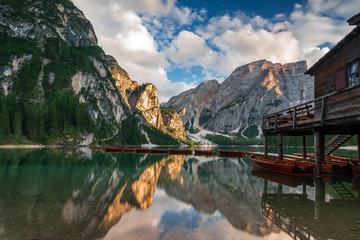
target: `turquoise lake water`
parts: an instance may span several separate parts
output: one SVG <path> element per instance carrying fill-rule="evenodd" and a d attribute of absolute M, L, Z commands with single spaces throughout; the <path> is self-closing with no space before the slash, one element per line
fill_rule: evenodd
<path fill-rule="evenodd" d="M 323 180 L 315 179 L 298 179 L 270 173 L 259 169 L 253 169 L 250 158 L 230 158 L 133 154 L 129 153 L 110 154 L 99 151 L 67 152 L 60 150 L 41 149 L 37 150 L 0 150 L 0 239 L 8 240 L 27 239 L 197 239 L 266 239 L 270 240 L 287 239 L 360 239 L 360 179 L 351 177 L 323 176 Z M 287 148 L 284 153 L 301 152 L 301 149 Z M 248 151 L 261 151 L 260 148 L 236 148 Z M 344 151 L 337 154 L 356 155 L 357 152 Z"/>

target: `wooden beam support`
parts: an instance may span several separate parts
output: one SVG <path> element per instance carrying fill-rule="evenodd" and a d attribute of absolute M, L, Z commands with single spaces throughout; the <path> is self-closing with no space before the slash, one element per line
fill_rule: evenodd
<path fill-rule="evenodd" d="M 314 133 L 315 154 L 315 176 L 317 177 L 321 177 L 321 169 L 322 163 L 324 160 L 324 153 L 325 147 L 324 149 L 325 143 L 324 133 L 318 131 Z"/>
<path fill-rule="evenodd" d="M 267 158 L 268 156 L 268 135 L 266 134 L 263 136 L 265 137 L 264 142 L 264 157 Z"/>
<path fill-rule="evenodd" d="M 315 202 L 314 217 L 315 219 L 319 219 L 321 215 L 322 212 L 321 209 L 323 206 L 325 202 L 325 184 L 320 178 L 316 178 L 315 181 Z"/>
<path fill-rule="evenodd" d="M 283 158 L 283 135 L 281 134 L 277 134 L 278 144 L 278 157 L 281 161 Z"/>
<path fill-rule="evenodd" d="M 360 132 L 357 136 L 357 140 L 358 150 L 358 159 L 360 162 Z M 360 194 L 359 195 L 360 197 Z"/>
<path fill-rule="evenodd" d="M 306 146 L 306 136 L 302 136 L 302 144 L 303 150 L 302 148 L 303 158 L 305 158 L 307 157 Z"/>

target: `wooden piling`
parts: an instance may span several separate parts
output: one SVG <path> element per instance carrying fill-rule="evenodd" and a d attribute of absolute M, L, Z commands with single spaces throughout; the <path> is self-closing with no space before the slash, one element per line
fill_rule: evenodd
<path fill-rule="evenodd" d="M 306 158 L 307 154 L 306 149 L 306 136 L 302 136 L 302 145 L 303 149 L 302 147 L 303 158 Z"/>
<path fill-rule="evenodd" d="M 315 175 L 316 177 L 320 177 L 321 175 L 321 167 L 322 163 L 324 160 L 324 150 L 325 144 L 324 135 L 322 132 L 316 131 L 314 134 L 315 153 Z"/>
<path fill-rule="evenodd" d="M 360 162 L 360 134 L 358 134 L 357 137 L 358 152 L 358 159 Z M 360 198 L 360 195 L 359 196 Z"/>
<path fill-rule="evenodd" d="M 264 145 L 264 155 L 266 159 L 268 156 L 268 136 L 269 135 L 265 134 Z"/>
<path fill-rule="evenodd" d="M 277 134 L 278 144 L 278 157 L 281 161 L 283 158 L 283 138 L 282 134 Z"/>

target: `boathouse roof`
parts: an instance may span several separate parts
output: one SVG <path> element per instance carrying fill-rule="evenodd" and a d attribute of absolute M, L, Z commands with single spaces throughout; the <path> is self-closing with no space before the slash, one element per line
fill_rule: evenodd
<path fill-rule="evenodd" d="M 360 13 L 358 13 L 346 21 L 351 25 L 357 25 L 357 26 L 339 42 L 327 53 L 314 64 L 309 70 L 305 72 L 305 74 L 309 74 L 312 76 L 314 75 L 317 68 L 321 66 L 324 62 L 330 58 L 340 49 L 349 42 L 349 41 L 360 33 Z"/>

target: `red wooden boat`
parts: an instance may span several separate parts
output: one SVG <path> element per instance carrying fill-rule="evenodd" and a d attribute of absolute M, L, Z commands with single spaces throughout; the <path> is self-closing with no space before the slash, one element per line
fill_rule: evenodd
<path fill-rule="evenodd" d="M 124 153 L 135 153 L 136 151 L 136 147 L 124 147 L 123 150 Z"/>
<path fill-rule="evenodd" d="M 150 152 L 152 154 L 168 154 L 168 149 L 151 149 Z"/>
<path fill-rule="evenodd" d="M 335 174 L 347 174 L 351 173 L 350 165 L 349 164 L 345 162 L 342 162 L 336 161 L 327 160 L 322 163 L 322 173 Z M 291 162 L 289 163 L 293 162 L 296 166 L 297 165 L 301 164 L 302 166 L 306 165 L 310 166 L 315 167 L 315 162 L 311 161 L 307 159 L 300 159 L 302 160 L 296 159 L 292 159 L 287 157 L 282 161 Z"/>
<path fill-rule="evenodd" d="M 214 156 L 216 155 L 216 151 L 212 150 L 194 150 L 194 155 L 197 156 Z"/>
<path fill-rule="evenodd" d="M 123 152 L 124 148 L 122 147 L 105 147 L 104 150 L 105 148 L 105 152 L 115 152 L 116 153 Z"/>
<path fill-rule="evenodd" d="M 230 157 L 241 158 L 245 157 L 246 153 L 245 152 L 237 151 L 221 150 L 219 148 L 219 157 Z"/>
<path fill-rule="evenodd" d="M 308 158 L 310 158 L 314 156 L 314 153 L 307 153 L 306 156 Z M 295 153 L 292 155 L 297 156 L 298 156 L 302 157 L 303 155 L 303 153 Z"/>
<path fill-rule="evenodd" d="M 338 174 L 350 174 L 351 172 L 351 168 L 349 164 L 345 163 L 337 163 L 335 164 L 331 162 L 324 162 L 326 163 L 322 163 L 322 171 L 323 173 Z"/>
<path fill-rule="evenodd" d="M 94 150 L 101 150 L 104 148 L 101 146 L 91 146 L 91 149 Z"/>
<path fill-rule="evenodd" d="M 356 157 L 343 156 L 339 155 L 334 155 L 330 154 L 332 155 L 328 155 L 324 157 L 328 160 L 337 161 L 345 162 L 349 163 L 351 161 L 358 161 L 358 158 Z"/>
<path fill-rule="evenodd" d="M 169 154 L 172 155 L 191 155 L 193 154 L 193 150 L 183 149 L 169 149 Z"/>
<path fill-rule="evenodd" d="M 292 176 L 297 177 L 312 177 L 313 175 L 313 169 L 314 167 L 307 164 L 296 163 L 291 161 L 287 161 L 275 159 L 265 158 L 266 157 L 254 156 L 253 155 L 250 157 L 253 163 L 253 165 L 270 171 L 278 173 Z"/>
<path fill-rule="evenodd" d="M 151 149 L 143 148 L 136 148 L 136 153 L 150 153 L 151 151 Z"/>
<path fill-rule="evenodd" d="M 359 162 L 355 162 L 354 161 L 350 162 L 352 170 L 355 176 L 360 178 L 360 167 Z"/>

